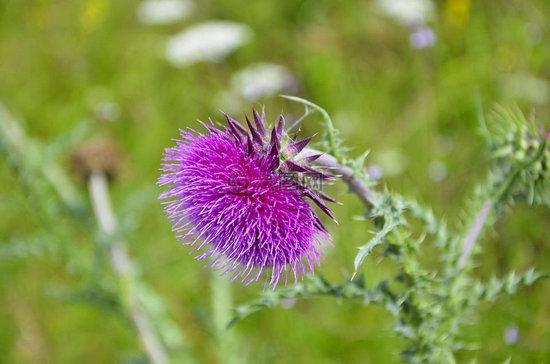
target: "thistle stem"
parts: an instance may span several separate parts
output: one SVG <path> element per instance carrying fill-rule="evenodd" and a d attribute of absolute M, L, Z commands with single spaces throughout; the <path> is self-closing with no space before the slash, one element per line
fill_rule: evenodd
<path fill-rule="evenodd" d="M 303 151 L 304 157 L 316 154 L 323 154 L 315 161 L 319 165 L 325 167 L 337 174 L 339 174 L 349 187 L 359 198 L 368 209 L 376 204 L 376 193 L 370 189 L 363 180 L 356 176 L 351 168 L 341 164 L 334 156 L 309 148 Z M 471 255 L 476 242 L 480 235 L 494 205 L 493 200 L 485 202 L 473 221 L 465 236 L 460 256 L 458 262 L 458 268 L 462 270 Z"/>
<path fill-rule="evenodd" d="M 218 353 L 220 362 L 229 363 L 237 363 L 234 346 L 235 340 L 234 331 L 227 330 L 227 324 L 231 318 L 232 314 L 232 299 L 230 282 L 228 277 L 220 276 L 218 272 L 212 272 L 211 277 L 211 300 L 213 320 L 214 327 L 219 347 Z"/>
<path fill-rule="evenodd" d="M 458 268 L 463 269 L 470 256 L 477 240 L 486 222 L 490 212 L 493 207 L 493 203 L 490 199 L 489 201 L 485 202 L 473 221 L 465 236 L 460 257 L 458 261 Z"/>
<path fill-rule="evenodd" d="M 354 173 L 353 169 L 347 166 L 343 165 L 333 156 L 313 149 L 307 148 L 302 152 L 304 157 L 307 156 L 317 154 L 323 154 L 314 163 L 331 170 L 334 173 L 341 176 L 342 178 L 353 192 L 357 195 L 363 204 L 368 208 L 376 205 L 377 201 L 375 192 L 370 189 L 365 182 Z"/>
<path fill-rule="evenodd" d="M 88 187 L 96 219 L 102 232 L 109 237 L 111 242 L 110 247 L 111 264 L 120 283 L 122 300 L 125 307 L 136 328 L 144 348 L 151 362 L 155 364 L 163 364 L 168 362 L 168 358 L 166 353 L 160 340 L 155 333 L 151 320 L 141 306 L 134 286 L 135 280 L 135 273 L 134 266 L 127 252 L 125 242 L 117 238 L 115 235 L 118 223 L 112 208 L 108 190 L 108 183 L 106 175 L 102 173 L 93 173 L 88 180 Z"/>

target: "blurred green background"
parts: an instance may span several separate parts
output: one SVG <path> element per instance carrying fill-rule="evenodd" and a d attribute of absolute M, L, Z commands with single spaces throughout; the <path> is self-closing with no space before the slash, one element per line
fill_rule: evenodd
<path fill-rule="evenodd" d="M 138 0 L 32 1 L 0 0 L 0 100 L 22 123 L 29 135 L 46 143 L 88 119 L 94 134 L 113 137 L 124 152 L 124 169 L 112 189 L 115 208 L 121 215 L 128 214 L 133 226 L 128 237 L 130 254 L 139 264 L 143 279 L 160 292 L 200 362 L 217 362 L 210 323 L 209 273 L 175 238 L 156 198 L 159 190 L 155 185 L 162 153 L 183 126 L 197 126 L 195 119 L 221 118 L 220 109 L 232 111 L 236 117 L 264 104 L 271 120 L 280 112 L 298 116 L 302 109 L 272 94 L 248 100 L 232 87 L 235 73 L 252 64 L 268 62 L 283 66 L 294 80 L 276 93 L 289 92 L 319 104 L 329 111 L 354 155 L 370 150 L 367 164 L 382 171 L 383 185 L 433 206 L 436 212 L 450 221 L 459 221 L 475 183 L 484 180 L 489 162 L 477 130 L 477 100 L 488 110 L 496 103 L 518 105 L 548 127 L 550 91 L 550 2 L 546 0 L 433 1 L 433 13 L 412 24 L 389 12 L 380 1 L 329 0 L 197 0 L 190 15 L 169 24 L 146 24 L 137 14 Z M 74 287 L 80 284 L 64 263 L 55 257 L 0 254 L 0 363 L 132 362 L 140 344 L 128 324 L 107 310 L 88 304 L 69 303 L 50 294 L 57 287 Z M 402 342 L 392 331 L 392 316 L 381 308 L 322 298 L 297 303 L 292 309 L 279 308 L 259 312 L 236 325 L 243 363 L 385 363 L 398 361 Z M 479 349 L 459 353 L 460 363 L 476 358 L 479 363 L 502 362 L 511 355 L 513 363 L 550 363 L 550 284 L 546 282 L 483 307 L 464 330 L 465 338 L 479 344 Z M 550 212 L 521 205 L 489 234 L 478 268 L 480 276 L 533 266 L 546 271 L 550 265 Z M 208 20 L 229 20 L 247 25 L 249 40 L 218 62 L 201 62 L 175 67 L 164 56 L 167 40 L 184 29 Z M 335 242 L 318 271 L 337 282 L 350 275 L 355 249 L 370 237 L 370 226 L 355 218 L 363 212 L 359 203 L 340 185 L 330 192 L 344 204 L 334 208 L 340 226 L 327 222 Z M 3 157 L 0 161 L 0 245 L 44 229 L 26 192 Z M 373 257 L 364 265 L 367 281 L 379 280 L 391 269 Z M 83 259 L 93 260 L 93 243 L 86 236 L 62 243 L 82 251 Z M 234 284 L 236 303 L 255 297 L 261 291 L 261 284 L 244 287 Z M 319 116 L 311 116 L 304 125 L 305 135 L 320 131 Z M 415 44 L 413 33 L 427 30 L 428 44 Z M 505 341 L 505 333 L 518 330 L 518 339 Z M 70 170 L 67 154 L 59 159 Z"/>

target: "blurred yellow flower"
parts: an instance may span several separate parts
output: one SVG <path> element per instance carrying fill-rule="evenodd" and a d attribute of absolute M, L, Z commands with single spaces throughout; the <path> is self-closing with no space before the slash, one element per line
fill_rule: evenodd
<path fill-rule="evenodd" d="M 108 0 L 87 0 L 84 4 L 81 20 L 82 27 L 85 32 L 90 32 L 97 28 L 98 25 L 104 20 L 107 13 L 110 5 Z"/>
<path fill-rule="evenodd" d="M 470 8 L 470 0 L 447 0 L 445 4 L 444 11 L 444 18 L 446 23 L 457 27 L 463 27 L 466 23 L 468 21 Z"/>

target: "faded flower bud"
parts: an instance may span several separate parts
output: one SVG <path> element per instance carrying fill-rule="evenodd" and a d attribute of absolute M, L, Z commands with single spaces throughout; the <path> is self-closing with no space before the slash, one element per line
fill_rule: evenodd
<path fill-rule="evenodd" d="M 72 161 L 72 165 L 76 174 L 83 179 L 87 180 L 92 173 L 105 173 L 110 180 L 114 179 L 117 175 L 119 171 L 121 163 L 121 155 L 120 150 L 113 140 L 103 137 L 98 137 L 85 142 L 76 149 L 71 156 Z"/>

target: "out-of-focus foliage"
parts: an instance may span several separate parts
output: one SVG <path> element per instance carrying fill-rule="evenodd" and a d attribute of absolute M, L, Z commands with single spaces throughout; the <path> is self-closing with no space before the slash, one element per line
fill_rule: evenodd
<path fill-rule="evenodd" d="M 123 170 L 112 188 L 113 203 L 140 277 L 162 297 L 168 314 L 182 330 L 185 342 L 202 362 L 216 361 L 217 332 L 210 308 L 209 273 L 177 243 L 156 199 L 156 181 L 162 150 L 183 126 L 197 127 L 196 120 L 219 114 L 219 108 L 232 109 L 236 116 L 254 106 L 231 89 L 235 73 L 257 63 L 281 64 L 296 78 L 293 92 L 326 108 L 347 147 L 346 156 L 357 156 L 370 149 L 366 163 L 381 168 L 387 190 L 419 199 L 408 207 L 413 228 L 432 227 L 433 240 L 454 238 L 449 232 L 466 228 L 486 196 L 469 200 L 470 192 L 479 181 L 491 185 L 501 177 L 498 171 L 486 178 L 484 171 L 514 155 L 518 164 L 538 155 L 528 136 L 540 131 L 519 128 L 510 141 L 489 118 L 486 130 L 479 128 L 479 101 L 487 111 L 493 104 L 515 104 L 545 128 L 549 127 L 550 2 L 543 0 L 478 2 L 462 0 L 436 1 L 430 13 L 419 18 L 437 36 L 430 41 L 404 16 L 390 15 L 378 1 L 252 1 L 236 0 L 195 2 L 192 13 L 167 25 L 143 23 L 138 11 L 140 1 L 87 0 L 83 1 L 0 1 L 0 99 L 34 139 L 32 146 L 0 162 L 0 356 L 4 362 L 114 362 L 138 362 L 144 358 L 135 332 L 121 314 L 110 267 L 101 257 L 105 252 L 90 215 L 85 186 L 74 192 L 67 181 L 59 192 L 47 181 L 69 173 L 69 153 L 88 135 L 109 135 L 117 141 L 125 153 Z M 378 306 L 337 301 L 333 297 L 284 302 L 283 308 L 264 310 L 237 323 L 231 330 L 240 337 L 238 357 L 257 363 L 397 362 L 405 341 L 392 333 L 392 316 Z M 521 171 L 510 195 L 517 202 L 508 214 L 510 200 L 500 206 L 506 217 L 484 233 L 483 252 L 475 256 L 473 296 L 489 298 L 530 280 L 529 275 L 505 276 L 508 271 L 550 266 L 549 214 L 545 208 L 529 206 L 540 195 L 539 167 Z M 463 329 L 463 343 L 476 342 L 478 350 L 460 350 L 457 361 L 502 362 L 510 356 L 515 363 L 544 362 L 550 355 L 549 283 L 543 281 L 512 296 L 499 296 L 496 303 L 483 304 Z M 358 246 L 365 244 L 379 227 L 365 223 L 364 209 L 342 183 L 329 191 L 343 203 L 334 209 L 340 226 L 328 224 L 336 244 L 325 257 L 315 288 L 345 297 L 397 273 L 395 262 L 381 258 L 382 246 L 377 246 L 360 267 L 365 278 L 342 285 L 327 282 L 342 282 L 352 275 Z M 167 39 L 194 25 L 213 20 L 240 22 L 253 32 L 247 42 L 217 63 L 199 62 L 180 69 L 165 60 Z M 280 98 L 265 96 L 257 101 L 273 116 L 282 110 L 291 117 L 300 117 L 303 108 Z M 428 266 L 436 266 L 436 245 L 429 239 L 423 243 L 419 259 Z M 244 302 L 260 295 L 261 286 L 234 287 L 235 302 Z M 310 134 L 323 129 L 311 116 L 301 126 Z M 486 154 L 482 134 L 502 135 Z M 513 344 L 502 337 L 510 326 L 518 327 L 519 337 Z M 14 160 L 30 162 L 32 169 L 13 171 Z M 441 226 L 459 216 L 465 226 Z M 287 290 L 301 290 L 303 296 L 312 295 L 300 285 Z M 0 148 L 11 153 L 17 149 L 1 144 Z M 428 201 L 434 211 L 422 208 Z"/>

